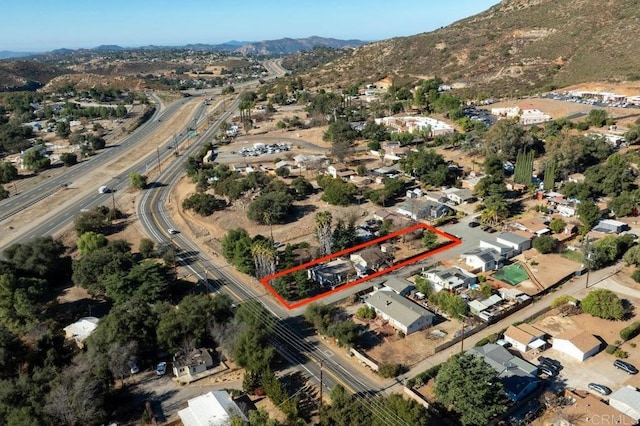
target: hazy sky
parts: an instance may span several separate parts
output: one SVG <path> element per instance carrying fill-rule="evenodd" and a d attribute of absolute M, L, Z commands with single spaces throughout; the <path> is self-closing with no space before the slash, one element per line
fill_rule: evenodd
<path fill-rule="evenodd" d="M 105 44 L 115 44 L 125 47 L 133 47 L 151 44 L 162 45 L 180 45 L 190 43 L 216 44 L 231 40 L 254 41 L 277 39 L 286 37 L 301 38 L 314 35 L 342 39 L 357 39 L 370 41 L 427 32 L 482 11 L 500 2 L 497 0 L 323 0 L 243 0 L 154 0 L 81 0 L 1 0 L 0 5 L 0 50 L 27 51 L 45 51 L 60 48 L 90 48 Z"/>

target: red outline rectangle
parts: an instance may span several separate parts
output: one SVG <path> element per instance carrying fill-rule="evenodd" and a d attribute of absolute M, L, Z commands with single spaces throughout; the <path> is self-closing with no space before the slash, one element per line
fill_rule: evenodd
<path fill-rule="evenodd" d="M 412 226 L 358 245 L 320 258 L 306 263 L 277 273 L 263 278 L 259 280 L 272 295 L 285 307 L 290 310 L 298 308 L 307 304 L 321 299 L 330 295 L 349 288 L 403 267 L 411 264 L 435 254 L 442 252 L 458 245 L 462 242 L 459 238 L 423 223 L 419 223 Z M 450 241 L 450 242 L 433 250 L 424 252 L 392 266 L 376 272 L 372 274 L 341 286 L 337 288 L 315 296 L 292 303 L 287 302 L 282 296 L 277 293 L 269 283 L 273 279 L 304 269 L 314 266 L 319 264 L 351 253 L 413 231 L 419 229 L 425 229 L 431 231 L 444 238 Z"/>

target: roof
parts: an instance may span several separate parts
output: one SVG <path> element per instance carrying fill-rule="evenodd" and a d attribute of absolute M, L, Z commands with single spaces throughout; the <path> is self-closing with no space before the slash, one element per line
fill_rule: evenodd
<path fill-rule="evenodd" d="M 523 227 L 527 230 L 531 232 L 538 232 L 543 230 L 548 229 L 547 225 L 543 223 L 540 219 L 536 218 L 529 218 L 527 219 L 518 220 L 514 223 Z"/>
<path fill-rule="evenodd" d="M 406 280 L 392 276 L 383 283 L 387 288 L 388 287 L 395 291 L 395 292 L 400 294 L 408 289 L 412 289 L 415 288 L 413 284 Z"/>
<path fill-rule="evenodd" d="M 467 257 L 471 256 L 475 256 L 484 262 L 487 263 L 501 259 L 502 256 L 493 250 L 489 248 L 479 249 L 481 248 L 477 248 L 464 253 L 461 255 Z"/>
<path fill-rule="evenodd" d="M 187 354 L 184 354 L 174 359 L 174 367 L 179 368 L 185 366 L 199 365 L 204 364 L 208 366 L 213 365 L 213 359 L 208 349 L 196 349 L 191 352 Z"/>
<path fill-rule="evenodd" d="M 640 419 L 640 392 L 634 387 L 628 385 L 623 387 L 622 387 L 609 396 L 610 404 L 623 413 L 633 418 L 637 421 Z M 617 405 L 621 404 L 627 408 L 623 410 Z M 617 402 L 615 406 L 613 402 Z"/>
<path fill-rule="evenodd" d="M 398 294 L 391 290 L 382 289 L 370 294 L 366 300 L 367 304 L 403 325 L 409 326 L 417 321 L 422 317 L 425 317 L 433 319 L 435 316 L 432 312 Z"/>
<path fill-rule="evenodd" d="M 562 410 L 550 413 L 555 419 L 561 417 L 567 420 L 571 419 L 571 425 L 576 426 L 593 426 L 595 422 L 594 419 L 616 419 L 609 424 L 630 425 L 635 424 L 635 420 L 623 414 L 603 401 L 598 397 L 586 391 L 571 391 L 565 390 L 565 396 L 574 401 L 572 404 L 567 404 L 562 407 Z M 545 418 L 536 420 L 533 424 L 537 426 L 550 424 L 542 421 Z"/>
<path fill-rule="evenodd" d="M 535 340 L 537 338 L 547 333 L 545 333 L 528 324 L 524 323 L 517 326 L 511 325 L 513 326 L 508 327 L 504 334 L 505 335 L 519 343 L 528 344 Z"/>
<path fill-rule="evenodd" d="M 531 240 L 531 237 L 527 238 L 523 236 L 514 233 L 508 232 L 503 232 L 505 233 L 501 233 L 496 237 L 498 238 L 511 243 L 517 244 L 519 245 L 523 243 Z"/>
<path fill-rule="evenodd" d="M 228 392 L 224 391 L 213 391 L 199 396 L 188 401 L 188 407 L 178 412 L 180 418 L 184 426 L 221 426 L 230 424 L 231 416 L 239 416 L 243 421 L 248 421 L 247 417 L 242 412 L 237 405 L 231 398 Z"/>
<path fill-rule="evenodd" d="M 99 319 L 95 317 L 84 317 L 64 328 L 65 333 L 69 336 L 80 342 L 84 341 L 97 327 Z"/>
<path fill-rule="evenodd" d="M 571 343 L 582 352 L 587 352 L 597 346 L 600 346 L 601 342 L 595 337 L 591 334 L 579 328 L 575 328 L 571 329 L 565 330 L 554 337 L 554 339 L 565 340 L 569 341 Z"/>

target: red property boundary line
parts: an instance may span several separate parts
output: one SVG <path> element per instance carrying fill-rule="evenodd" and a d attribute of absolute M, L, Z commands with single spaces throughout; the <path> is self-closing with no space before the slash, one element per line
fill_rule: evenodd
<path fill-rule="evenodd" d="M 462 242 L 459 238 L 423 223 L 417 224 L 353 247 L 343 250 L 277 273 L 263 278 L 259 280 L 265 287 L 283 306 L 289 310 L 295 309 L 333 294 L 378 277 L 454 247 L 458 245 Z M 449 243 L 430 251 L 424 252 L 392 266 L 376 272 L 372 274 L 341 286 L 337 288 L 294 303 L 289 303 L 279 294 L 272 287 L 269 282 L 274 279 L 281 277 L 300 270 L 307 269 L 314 266 L 360 250 L 369 246 L 380 243 L 419 229 L 423 229 L 431 231 L 448 240 Z"/>

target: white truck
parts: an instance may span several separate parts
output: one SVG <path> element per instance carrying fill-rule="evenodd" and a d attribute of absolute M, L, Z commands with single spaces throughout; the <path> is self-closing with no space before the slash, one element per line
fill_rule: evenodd
<path fill-rule="evenodd" d="M 105 194 L 110 192 L 110 188 L 107 186 L 101 186 L 100 188 L 99 186 L 98 193 L 101 194 Z"/>

